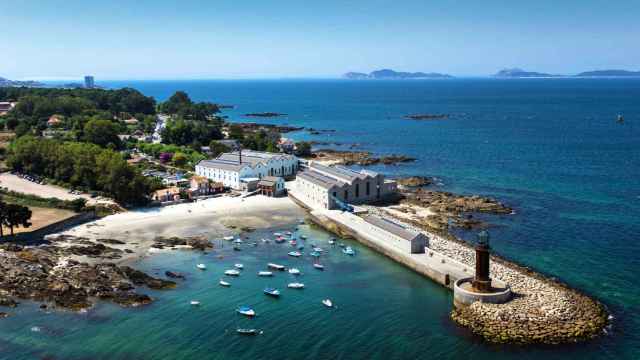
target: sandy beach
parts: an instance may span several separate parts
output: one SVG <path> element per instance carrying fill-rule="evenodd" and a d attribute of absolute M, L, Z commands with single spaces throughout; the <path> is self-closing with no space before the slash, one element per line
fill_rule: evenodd
<path fill-rule="evenodd" d="M 150 248 L 156 237 L 180 237 L 203 236 L 211 240 L 219 239 L 225 236 L 237 234 L 247 228 L 256 229 L 292 225 L 304 217 L 304 212 L 287 197 L 274 198 L 259 195 L 245 198 L 225 196 L 200 201 L 157 208 L 131 211 L 117 214 L 75 227 L 61 234 L 94 242 L 98 239 L 114 239 L 124 242 L 124 244 L 109 244 L 109 247 L 117 248 L 124 251 L 128 249 L 116 263 L 132 262 L 157 251 L 171 251 Z M 80 257 L 76 259 L 91 262 L 89 258 Z M 67 245 L 72 245 L 74 241 L 69 241 Z"/>

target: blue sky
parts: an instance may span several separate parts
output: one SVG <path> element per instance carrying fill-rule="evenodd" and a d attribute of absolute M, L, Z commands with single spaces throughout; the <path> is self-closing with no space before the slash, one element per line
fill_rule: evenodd
<path fill-rule="evenodd" d="M 609 68 L 640 69 L 640 1 L 631 0 L 607 1 L 542 0 L 532 1 L 376 0 L 360 1 L 338 0 L 306 1 L 273 0 L 89 1 L 68 0 L 62 1 L 0 0 L 0 32 L 4 41 L 0 51 L 0 76 L 16 79 L 33 78 L 76 78 L 85 74 L 93 74 L 99 79 L 336 77 L 347 71 L 370 71 L 381 68 L 411 71 L 442 72 L 460 76 L 493 74 L 500 68 L 518 66 L 528 70 L 556 73 L 575 73 L 587 70 Z"/>

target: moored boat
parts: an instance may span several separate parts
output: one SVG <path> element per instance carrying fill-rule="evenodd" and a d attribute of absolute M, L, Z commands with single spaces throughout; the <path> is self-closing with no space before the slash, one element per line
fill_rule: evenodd
<path fill-rule="evenodd" d="M 258 274 L 258 276 L 262 276 L 265 277 L 269 276 L 273 276 L 273 273 L 269 271 L 259 271 Z"/>
<path fill-rule="evenodd" d="M 226 270 L 224 273 L 225 275 L 230 276 L 239 276 L 240 274 L 241 273 L 237 270 L 233 269 L 229 270 Z"/>
<path fill-rule="evenodd" d="M 323 301 L 322 299 L 322 303 L 326 306 L 329 307 L 333 307 L 333 304 L 331 300 L 329 299 L 324 299 Z"/>
<path fill-rule="evenodd" d="M 269 288 L 265 288 L 263 291 L 265 294 L 274 297 L 279 297 L 280 295 L 280 291 L 274 288 L 273 288 L 267 287 Z"/>
<path fill-rule="evenodd" d="M 206 265 L 201 263 L 202 264 L 197 264 L 196 267 L 201 270 L 206 270 Z"/>
<path fill-rule="evenodd" d="M 243 269 L 244 265 L 243 267 L 243 264 L 239 263 L 235 263 L 237 264 L 234 264 L 234 267 L 237 269 Z"/>
<path fill-rule="evenodd" d="M 247 306 L 241 306 L 235 310 L 240 314 L 251 317 L 256 315 L 255 311 L 251 308 Z"/>
<path fill-rule="evenodd" d="M 288 284 L 288 288 L 297 289 L 302 289 L 304 288 L 304 284 L 303 283 L 293 282 L 295 283 L 290 283 Z"/>
<path fill-rule="evenodd" d="M 296 268 L 292 268 L 288 270 L 289 273 L 293 275 L 299 275 L 301 273 L 299 269 Z"/>
<path fill-rule="evenodd" d="M 284 271 L 285 269 L 286 268 L 282 265 L 277 264 L 273 263 L 268 263 L 267 265 L 269 268 L 281 271 Z"/>
<path fill-rule="evenodd" d="M 314 251 L 310 253 L 310 256 L 315 257 L 320 257 L 320 253 L 315 251 Z"/>
<path fill-rule="evenodd" d="M 231 241 L 235 238 L 232 236 L 226 236 L 222 238 L 227 241 Z"/>
<path fill-rule="evenodd" d="M 219 285 L 226 287 L 230 287 L 231 285 L 230 283 L 225 281 L 221 279 L 219 282 Z"/>
<path fill-rule="evenodd" d="M 350 247 L 345 247 L 347 248 L 343 249 L 343 253 L 351 256 L 355 255 L 355 251 Z"/>
<path fill-rule="evenodd" d="M 193 306 L 199 306 L 200 304 L 200 302 L 195 300 L 191 300 L 193 301 L 190 301 L 190 304 Z"/>
<path fill-rule="evenodd" d="M 263 333 L 263 331 L 261 330 L 253 329 L 240 328 L 236 329 L 236 331 L 238 334 L 245 335 L 258 335 Z"/>
<path fill-rule="evenodd" d="M 233 250 L 236 251 L 241 251 L 241 248 L 239 246 L 235 245 L 234 247 L 233 245 Z"/>
<path fill-rule="evenodd" d="M 296 257 L 300 257 L 302 254 L 298 251 L 292 251 L 288 253 L 289 256 Z"/>
<path fill-rule="evenodd" d="M 324 265 L 318 263 L 314 263 L 313 266 L 315 268 L 319 270 L 324 270 Z"/>
<path fill-rule="evenodd" d="M 244 242 L 239 238 L 238 238 L 232 242 L 235 242 L 233 243 L 240 244 Z"/>

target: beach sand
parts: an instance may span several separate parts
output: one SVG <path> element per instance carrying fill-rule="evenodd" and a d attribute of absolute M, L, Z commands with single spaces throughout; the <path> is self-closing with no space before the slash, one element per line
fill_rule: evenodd
<path fill-rule="evenodd" d="M 107 246 L 123 250 L 130 249 L 132 253 L 122 253 L 123 257 L 114 262 L 125 263 L 137 260 L 154 252 L 172 250 L 161 250 L 150 248 L 156 237 L 176 237 L 204 236 L 211 240 L 220 239 L 224 236 L 237 234 L 247 228 L 258 229 L 292 225 L 304 217 L 306 213 L 287 197 L 274 198 L 258 195 L 246 198 L 225 196 L 200 201 L 157 208 L 131 211 L 113 215 L 69 229 L 61 234 L 90 239 L 93 243 L 97 239 L 113 239 L 126 242 L 122 245 L 106 244 Z M 81 257 L 76 260 L 91 262 L 92 259 Z"/>

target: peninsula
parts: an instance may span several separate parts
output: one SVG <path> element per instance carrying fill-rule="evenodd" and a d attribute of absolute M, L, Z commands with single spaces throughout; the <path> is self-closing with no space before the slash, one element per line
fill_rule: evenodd
<path fill-rule="evenodd" d="M 437 73 L 411 72 L 400 72 L 389 69 L 382 69 L 371 72 L 367 74 L 359 72 L 348 72 L 343 75 L 344 78 L 351 79 L 441 79 L 452 78 L 453 76 L 446 74 Z"/>

